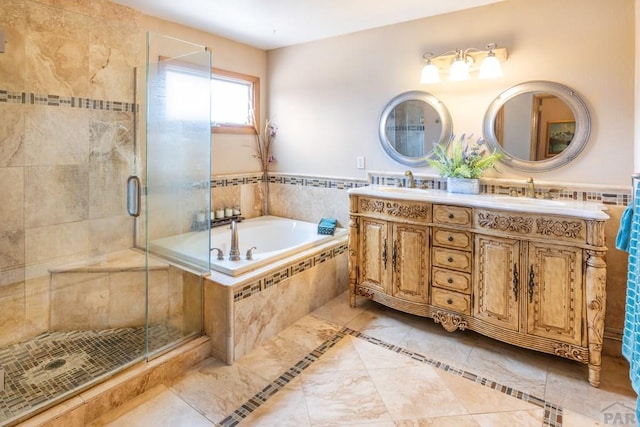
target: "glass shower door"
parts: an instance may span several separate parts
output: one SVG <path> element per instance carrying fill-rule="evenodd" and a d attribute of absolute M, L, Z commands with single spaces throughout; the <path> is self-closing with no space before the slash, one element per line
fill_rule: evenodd
<path fill-rule="evenodd" d="M 146 107 L 145 133 L 146 147 L 144 155 L 146 159 L 145 229 L 138 243 L 147 250 L 147 354 L 152 355 L 184 339 L 202 333 L 202 273 L 209 271 L 210 233 L 211 126 L 210 120 L 211 56 L 207 48 L 158 34 L 149 33 L 147 42 Z"/>

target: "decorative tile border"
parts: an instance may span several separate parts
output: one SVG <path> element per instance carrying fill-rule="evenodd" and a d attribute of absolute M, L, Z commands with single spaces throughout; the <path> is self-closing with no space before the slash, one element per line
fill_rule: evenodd
<path fill-rule="evenodd" d="M 414 360 L 448 372 L 510 396 L 534 405 L 544 409 L 543 425 L 551 427 L 562 427 L 563 412 L 561 407 L 540 398 L 488 379 L 427 357 L 421 354 L 380 340 L 344 326 L 342 329 L 299 361 L 262 390 L 249 399 L 221 421 L 218 425 L 224 427 L 232 427 L 237 425 L 250 414 L 266 402 L 271 397 L 282 389 L 341 340 L 350 335 L 399 354 L 409 357 Z"/>
<path fill-rule="evenodd" d="M 336 257 L 348 251 L 348 243 L 345 242 L 334 247 L 325 250 L 319 253 L 300 260 L 277 271 L 271 273 L 255 281 L 234 290 L 234 303 L 250 297 L 272 286 L 276 285 L 282 281 L 291 278 L 328 260 Z"/>
<path fill-rule="evenodd" d="M 408 179 L 404 174 L 392 172 L 371 172 L 367 180 L 332 178 L 279 174 L 275 173 L 269 175 L 269 182 L 279 184 L 343 190 L 371 185 L 408 186 Z M 581 185 L 577 189 L 575 184 L 551 183 L 546 183 L 546 185 L 536 184 L 537 192 L 540 198 L 548 191 L 554 199 L 598 202 L 612 206 L 625 206 L 631 201 L 631 186 L 627 189 L 623 186 L 613 188 L 599 189 L 595 186 Z M 516 190 L 520 195 L 524 195 L 526 185 L 523 180 L 490 178 L 481 180 L 481 193 L 492 194 L 509 195 L 512 190 Z M 222 176 L 212 179 L 211 184 L 212 188 L 258 183 L 263 181 L 263 174 L 250 174 L 239 176 Z M 437 176 L 425 177 L 415 176 L 415 186 L 427 189 L 446 190 L 447 186 L 446 179 Z"/>
<path fill-rule="evenodd" d="M 28 92 L 13 92 L 5 90 L 0 90 L 0 103 L 30 104 L 33 105 L 43 105 L 55 107 L 62 107 L 120 112 L 133 112 L 137 108 L 135 103 L 130 103 L 114 101 L 99 100 L 79 97 L 65 97 L 49 94 L 39 94 Z"/>

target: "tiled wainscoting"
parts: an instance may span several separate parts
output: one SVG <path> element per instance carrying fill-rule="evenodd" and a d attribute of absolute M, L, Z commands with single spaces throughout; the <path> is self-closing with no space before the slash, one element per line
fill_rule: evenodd
<path fill-rule="evenodd" d="M 347 227 L 349 223 L 348 189 L 372 184 L 377 185 L 408 186 L 408 179 L 403 172 L 380 172 L 370 171 L 366 180 L 273 173 L 269 176 L 269 214 L 317 223 L 323 217 L 337 218 L 340 226 Z M 547 192 L 554 198 L 605 203 L 610 218 L 605 227 L 606 241 L 609 249 L 607 253 L 607 315 L 605 327 L 605 352 L 619 354 L 622 329 L 624 321 L 624 305 L 626 289 L 627 254 L 616 249 L 614 245 L 620 217 L 631 196 L 631 186 L 605 186 L 552 182 L 536 181 L 536 192 L 540 198 Z M 262 204 L 262 174 L 249 174 L 216 176 L 212 181 L 212 202 L 214 207 L 235 206 L 241 203 L 243 215 L 247 217 L 260 216 Z M 519 179 L 482 178 L 481 189 L 482 193 L 508 195 L 512 189 L 523 195 L 526 187 L 526 176 Z M 437 176 L 414 173 L 416 186 L 431 189 L 446 190 L 446 179 Z"/>

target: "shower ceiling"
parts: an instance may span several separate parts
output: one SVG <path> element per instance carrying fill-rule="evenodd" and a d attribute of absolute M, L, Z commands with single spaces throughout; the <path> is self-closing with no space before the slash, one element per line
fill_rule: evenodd
<path fill-rule="evenodd" d="M 116 2 L 141 11 L 146 14 L 179 23 L 263 49 L 272 49 L 350 33 L 354 32 L 480 6 L 505 0 L 457 0 L 453 1 L 433 0 L 277 0 L 270 1 L 258 0 L 187 0 L 178 2 L 174 0 L 113 0 Z"/>

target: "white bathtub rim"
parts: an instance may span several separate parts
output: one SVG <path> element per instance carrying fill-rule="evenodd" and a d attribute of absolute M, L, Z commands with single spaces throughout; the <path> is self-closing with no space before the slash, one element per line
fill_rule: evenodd
<path fill-rule="evenodd" d="M 335 247 L 348 242 L 348 234 L 334 237 L 334 239 L 316 246 L 306 249 L 300 252 L 275 261 L 269 264 L 247 272 L 238 276 L 232 276 L 213 270 L 204 275 L 205 278 L 220 285 L 227 287 L 238 288 L 255 281 L 273 272 L 327 250 L 327 249 Z"/>

